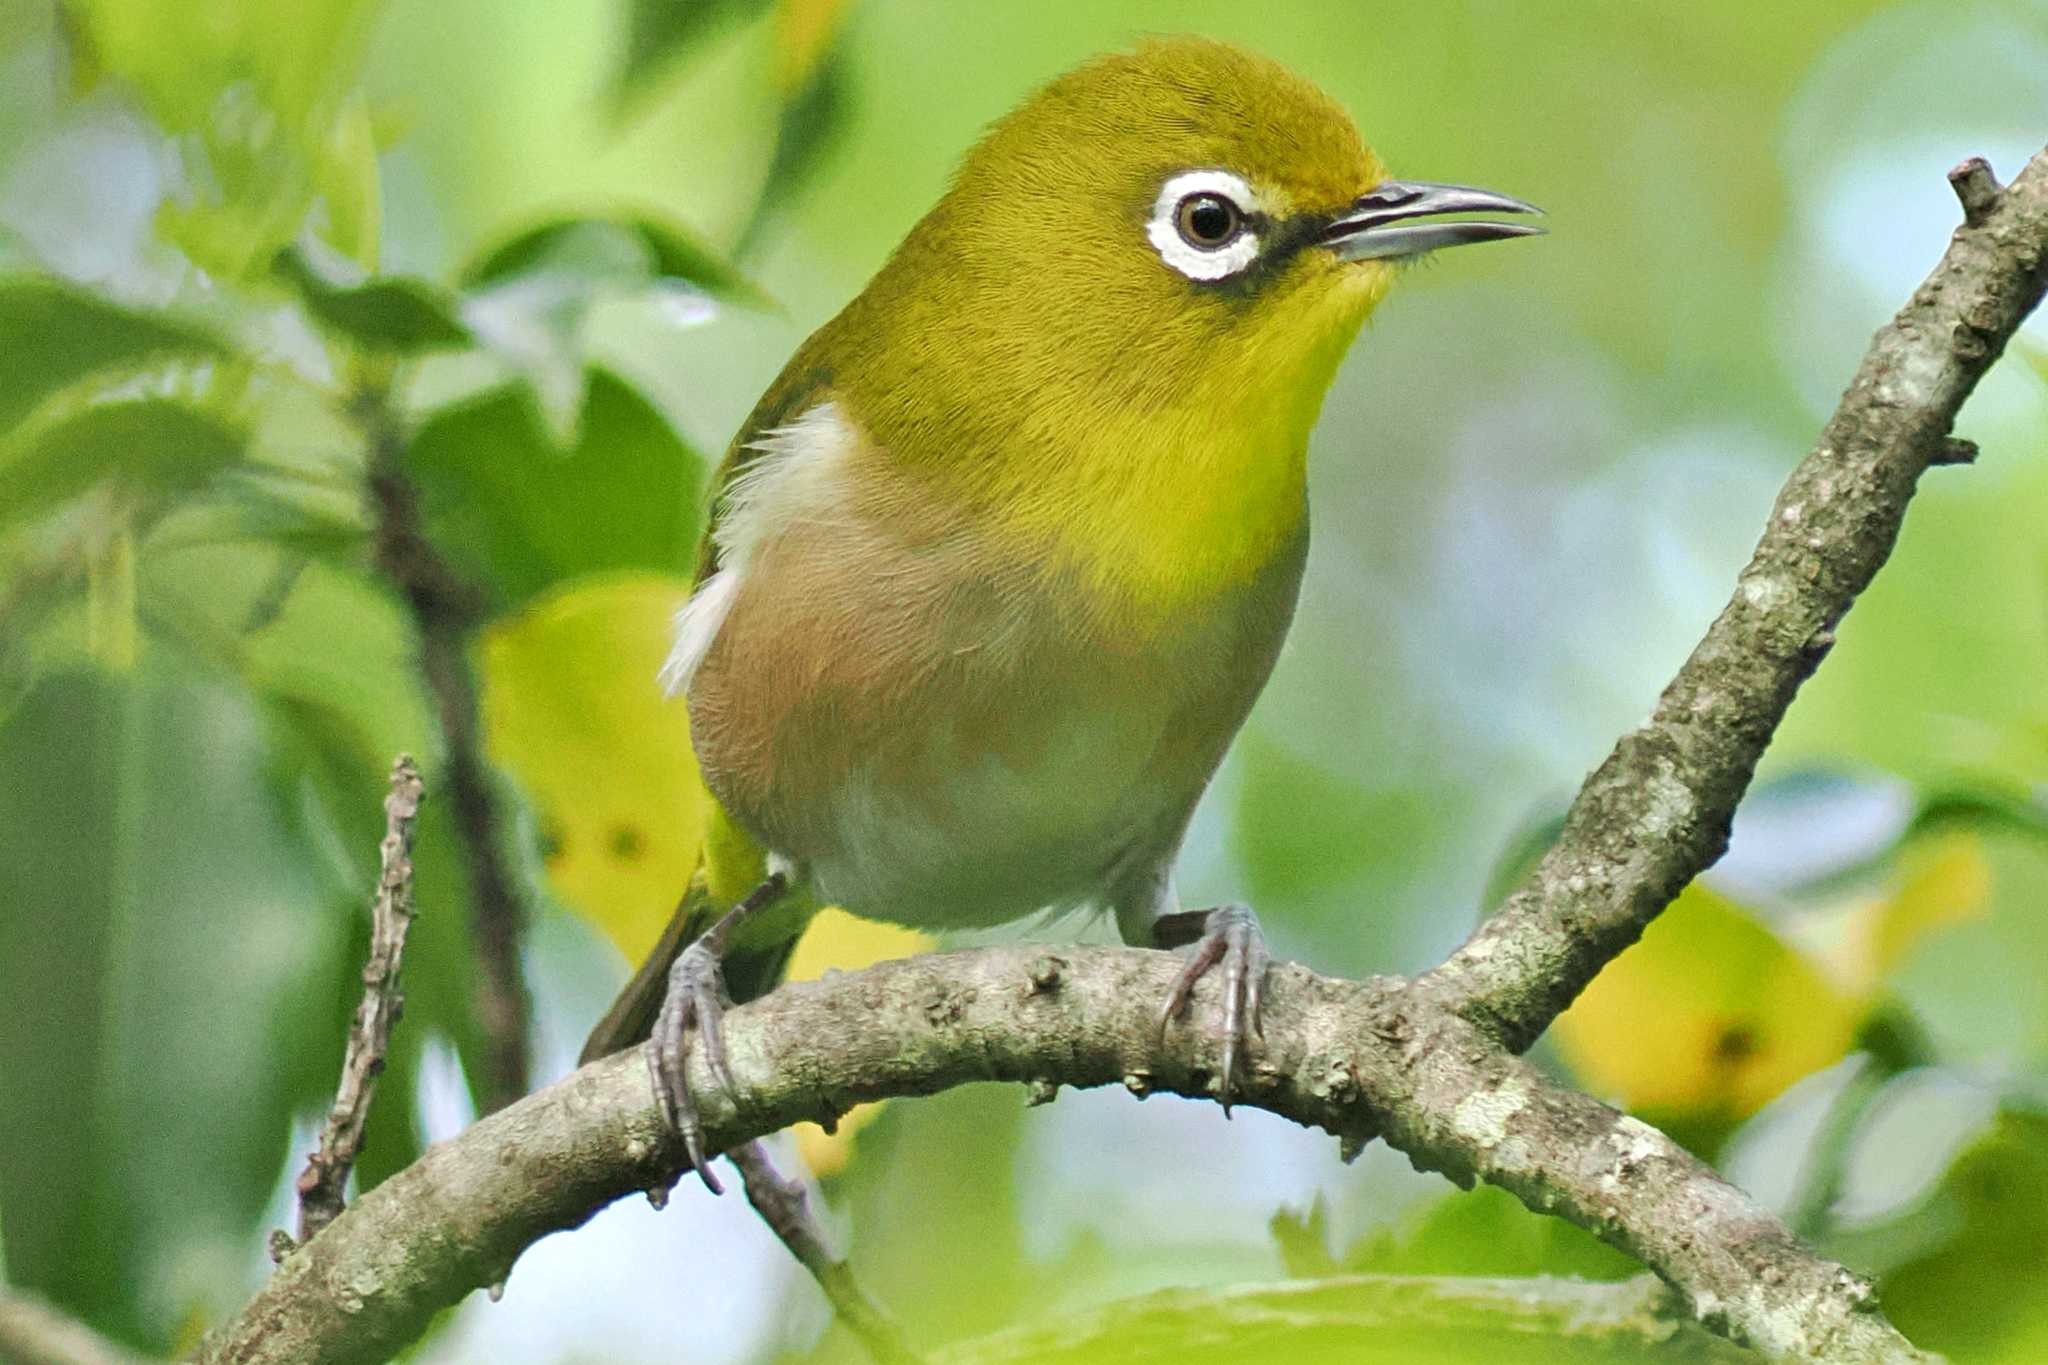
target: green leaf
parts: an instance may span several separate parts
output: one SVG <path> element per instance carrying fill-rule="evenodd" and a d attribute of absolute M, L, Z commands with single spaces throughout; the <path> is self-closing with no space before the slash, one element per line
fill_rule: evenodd
<path fill-rule="evenodd" d="M 470 344 L 471 335 L 458 316 L 453 298 L 426 281 L 398 276 L 375 277 L 353 283 L 338 277 L 339 271 L 321 269 L 303 249 L 290 246 L 276 255 L 273 272 L 296 291 L 310 314 L 321 326 L 367 351 L 403 354 Z"/>
<path fill-rule="evenodd" d="M 2013 1362 L 2039 1360 L 2048 1348 L 2048 1284 L 2040 1273 L 2042 1249 L 2041 1210 L 2048 1205 L 2048 1116 L 2012 1108 L 2000 1113 L 1987 1131 L 1962 1152 L 1923 1205 L 1900 1218 L 1893 1240 L 1910 1241 L 1925 1229 L 1940 1229 L 1939 1240 L 1883 1277 L 1880 1289 L 1887 1314 L 1916 1344 L 1957 1361 Z"/>
<path fill-rule="evenodd" d="M 617 570 L 652 570 L 673 573 L 691 562 L 699 523 L 698 494 L 705 465 L 644 396 L 609 370 L 591 369 L 578 444 L 565 454 L 552 442 L 530 388 L 512 384 L 436 414 L 417 433 L 408 454 L 435 537 L 467 562 L 509 607 L 568 577 Z"/>
<path fill-rule="evenodd" d="M 92 673 L 47 678 L 0 726 L 0 851 L 0 963 L 6 963 L 10 991 L 33 992 L 0 1017 L 0 1189 L 9 1281 L 50 1294 L 65 1307 L 106 1324 L 124 1271 L 128 1248 L 101 1239 L 93 1226 L 94 1194 L 104 1175 L 98 1114 L 87 1098 L 107 1091 L 107 982 L 103 958 L 113 937 L 118 871 L 109 851 L 117 822 L 121 689 Z"/>
<path fill-rule="evenodd" d="M 256 540 L 304 558 L 324 561 L 350 570 L 361 567 L 370 533 L 359 519 L 276 492 L 253 480 L 237 479 L 227 486 L 229 519 L 219 532 L 207 538 L 217 541 L 240 539 Z"/>
<path fill-rule="evenodd" d="M 0 905 L 0 944 L 15 987 L 35 990 L 33 1008 L 0 1010 L 0 1175 L 10 1274 L 123 1338 L 162 1351 L 193 1314 L 216 1319 L 245 1295 L 246 1257 L 284 1162 L 292 1113 L 333 1082 L 348 1014 L 335 988 L 342 925 L 318 901 L 301 844 L 284 825 L 264 783 L 265 733 L 248 693 L 159 644 L 122 680 L 81 669 L 48 675 L 0 730 Z"/>
<path fill-rule="evenodd" d="M 99 371 L 133 368 L 166 357 L 218 356 L 228 352 L 226 342 L 197 324 L 170 315 L 127 309 L 72 285 L 44 278 L 21 277 L 0 279 L 0 395 L 0 433 L 13 426 L 48 396 Z"/>
<path fill-rule="evenodd" d="M 654 77 L 707 38 L 753 18 L 764 10 L 768 0 L 629 0 L 623 63 L 617 80 L 621 94 L 629 98 L 639 93 Z"/>
<path fill-rule="evenodd" d="M 650 215 L 630 214 L 554 218 L 518 231 L 465 267 L 460 280 L 465 291 L 479 289 L 547 269 L 583 277 L 591 286 L 640 287 L 670 281 L 683 283 L 714 297 L 754 307 L 768 307 L 768 298 L 744 275 L 685 228 Z"/>
<path fill-rule="evenodd" d="M 249 4 L 241 0 L 190 0 L 170 6 L 139 0 L 67 0 L 67 28 L 89 66 L 117 79 L 174 140 L 170 145 L 183 164 L 182 192 L 159 208 L 157 230 L 216 278 L 243 281 L 264 271 L 276 250 L 299 234 L 316 194 L 335 188 L 323 162 L 350 134 L 336 126 L 352 119 L 351 94 L 376 16 L 379 0 L 282 0 L 273 4 Z M 330 215 L 348 216 L 350 205 L 330 203 Z"/>
<path fill-rule="evenodd" d="M 0 526 L 44 513 L 109 481 L 127 494 L 147 499 L 162 498 L 202 486 L 243 457 L 245 438 L 207 415 L 176 400 L 142 399 L 91 406 L 44 431 L 23 451 L 0 467 Z"/>
<path fill-rule="evenodd" d="M 1532 1212 L 1509 1193 L 1491 1185 L 1446 1195 L 1394 1230 L 1372 1234 L 1340 1257 L 1347 1270 L 1405 1274 L 1477 1275 L 1498 1277 L 1555 1274 L 1598 1280 L 1624 1279 L 1641 1271 L 1641 1264 L 1564 1219 Z"/>
<path fill-rule="evenodd" d="M 851 70 L 842 47 L 835 43 L 818 58 L 799 84 L 787 93 L 778 112 L 775 144 L 767 173 L 748 220 L 739 233 L 736 251 L 743 256 L 777 214 L 789 207 L 831 155 L 852 103 Z"/>

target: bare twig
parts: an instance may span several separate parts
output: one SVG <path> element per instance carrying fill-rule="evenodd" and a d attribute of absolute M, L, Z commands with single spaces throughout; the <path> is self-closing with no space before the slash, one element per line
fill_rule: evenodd
<path fill-rule="evenodd" d="M 1967 222 L 1972 225 L 1980 225 L 1996 207 L 2002 192 L 1994 173 L 1986 160 L 1981 157 L 1970 157 L 1949 171 L 1949 181 L 1964 211 Z"/>
<path fill-rule="evenodd" d="M 0 1361 L 10 1365 L 146 1365 L 148 1358 L 113 1342 L 29 1291 L 0 1286 Z"/>
<path fill-rule="evenodd" d="M 1955 236 L 1937 271 L 1875 341 L 1818 446 L 1791 476 L 1733 599 L 1643 725 L 1626 737 L 1580 792 L 1559 841 L 1520 890 L 1449 961 L 1416 981 L 1339 982 L 1287 964 L 1272 969 L 1264 1005 L 1263 1042 L 1241 1101 L 1338 1134 L 1349 1146 L 1380 1135 L 1423 1167 L 1503 1185 L 1534 1209 L 1566 1216 L 1646 1262 L 1708 1327 L 1780 1361 L 1925 1361 L 1879 1314 L 1868 1284 L 1802 1246 L 1782 1224 L 1657 1130 L 1552 1081 L 1515 1055 L 1724 847 L 1733 811 L 1797 688 L 1831 646 L 1836 624 L 1888 555 L 1921 471 L 1941 455 L 1957 408 L 2048 285 L 2048 151 Z M 1181 965 L 1159 951 L 1065 949 L 1048 988 L 1044 949 L 1001 948 L 893 962 L 829 981 L 789 985 L 728 1015 L 725 1034 L 734 1087 L 713 1086 L 698 1052 L 687 1058 L 709 1148 L 727 1150 L 801 1119 L 833 1118 L 860 1102 L 991 1080 L 1207 1095 L 1216 1088 L 1211 1043 L 1196 1029 L 1158 1034 L 1152 1012 Z M 594 1063 L 432 1151 L 369 1194 L 287 1265 L 201 1355 L 202 1360 L 344 1362 L 383 1358 L 468 1289 L 500 1281 L 524 1246 L 632 1190 L 668 1186 L 682 1166 L 681 1143 L 664 1119 L 641 1056 L 623 1054 Z"/>
<path fill-rule="evenodd" d="M 370 441 L 369 484 L 374 513 L 376 558 L 379 568 L 399 589 L 412 614 L 419 639 L 420 669 L 433 703 L 446 750 L 446 791 L 465 854 L 470 883 L 473 940 L 479 967 L 472 1003 L 486 1052 L 480 1082 L 482 1106 L 488 1113 L 526 1093 L 530 1073 L 529 1032 L 531 1005 L 519 960 L 524 914 L 521 886 L 503 844 L 503 825 L 492 775 L 482 755 L 477 687 L 468 655 L 470 637 L 482 614 L 481 595 L 444 558 L 425 533 L 416 491 L 403 469 L 405 437 L 385 386 L 371 382 L 363 387 L 352 407 Z"/>
<path fill-rule="evenodd" d="M 411 756 L 400 755 L 394 764 L 384 805 L 387 831 L 380 845 L 380 875 L 373 899 L 370 948 L 363 972 L 364 994 L 352 1020 L 335 1101 L 322 1128 L 319 1143 L 296 1182 L 300 1208 L 297 1238 L 301 1244 L 315 1236 L 343 1211 L 345 1185 L 360 1148 L 378 1077 L 384 1067 L 391 1029 L 402 1013 L 403 997 L 399 980 L 406 937 L 413 919 L 411 845 L 424 787 Z"/>
<path fill-rule="evenodd" d="M 920 1365 L 921 1358 L 909 1347 L 895 1321 L 863 1290 L 846 1260 L 832 1251 L 810 1210 L 808 1192 L 801 1180 L 785 1178 L 775 1167 L 763 1144 L 754 1140 L 725 1154 L 741 1172 L 747 1197 L 752 1206 L 794 1256 L 813 1276 L 839 1319 L 880 1365 Z"/>

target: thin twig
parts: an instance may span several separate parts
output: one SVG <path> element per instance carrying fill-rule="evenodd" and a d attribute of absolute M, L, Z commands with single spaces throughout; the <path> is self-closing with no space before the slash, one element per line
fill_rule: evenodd
<path fill-rule="evenodd" d="M 893 1318 L 862 1288 L 845 1258 L 838 1256 L 827 1243 L 809 1207 L 809 1192 L 802 1180 L 785 1178 L 775 1167 L 763 1144 L 754 1140 L 725 1153 L 741 1173 L 747 1197 L 752 1206 L 794 1256 L 813 1276 L 839 1319 L 880 1365 L 921 1365 L 922 1358 L 910 1348 Z"/>
<path fill-rule="evenodd" d="M 401 754 L 394 764 L 385 801 L 386 833 L 380 845 L 380 873 L 372 904 L 370 949 L 363 973 L 364 993 L 351 1022 L 336 1098 L 323 1126 L 318 1145 L 296 1182 L 300 1205 L 297 1239 L 302 1246 L 342 1213 L 346 1183 L 359 1152 L 378 1077 L 384 1068 L 391 1030 L 404 1009 L 400 975 L 406 937 L 414 915 L 411 846 L 424 788 L 412 757 Z"/>
<path fill-rule="evenodd" d="M 413 617 L 419 641 L 421 673 L 433 702 L 446 753 L 445 789 L 463 848 L 470 882 L 472 934 L 478 969 L 472 1004 L 485 1051 L 479 1082 L 484 1112 L 501 1108 L 527 1091 L 530 1073 L 529 1025 L 532 1009 L 519 958 L 526 909 L 520 883 L 503 843 L 504 827 L 493 777 L 482 754 L 477 685 L 468 655 L 471 636 L 482 615 L 482 594 L 453 568 L 426 534 L 417 492 L 404 470 L 405 435 L 385 384 L 365 383 L 351 407 L 369 439 L 369 488 L 373 510 L 376 563 L 401 593 Z"/>
<path fill-rule="evenodd" d="M 149 1358 L 109 1340 L 35 1294 L 22 1289 L 0 1286 L 0 1361 L 10 1365 L 147 1365 Z"/>

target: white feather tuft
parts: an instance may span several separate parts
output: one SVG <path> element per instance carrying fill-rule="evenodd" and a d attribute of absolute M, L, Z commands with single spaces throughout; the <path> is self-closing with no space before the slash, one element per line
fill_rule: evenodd
<path fill-rule="evenodd" d="M 684 695 L 730 613 L 752 563 L 775 532 L 805 518 L 825 514 L 842 496 L 835 482 L 844 470 L 844 458 L 860 438 L 833 402 L 827 401 L 806 411 L 794 421 L 766 433 L 751 446 L 759 455 L 734 478 L 723 494 L 721 515 L 713 533 L 721 568 L 702 583 L 675 618 L 676 641 L 659 675 L 666 696 Z"/>

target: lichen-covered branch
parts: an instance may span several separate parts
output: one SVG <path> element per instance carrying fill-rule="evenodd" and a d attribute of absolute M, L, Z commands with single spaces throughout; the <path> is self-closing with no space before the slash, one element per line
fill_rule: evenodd
<path fill-rule="evenodd" d="M 1727 606 L 1662 695 L 1650 719 L 1624 737 L 1580 789 L 1556 845 L 1500 910 L 1425 983 L 1442 1003 L 1481 1022 L 1514 1050 L 1522 1049 L 1726 847 L 1734 810 L 1795 694 L 1835 642 L 1836 625 L 1890 555 L 1919 477 L 1930 465 L 1963 462 L 1975 453 L 1949 434 L 1960 407 L 2048 287 L 2048 151 L 2042 152 L 2002 191 L 1982 160 L 1967 161 L 1950 174 L 1966 215 L 1941 261 L 1892 321 L 1879 330 L 1821 438 L 1788 480 Z"/>
<path fill-rule="evenodd" d="M 406 938 L 413 918 L 411 844 L 424 789 L 416 766 L 409 755 L 400 755 L 393 767 L 385 803 L 386 833 L 380 845 L 380 873 L 373 901 L 370 949 L 363 973 L 364 994 L 352 1020 L 335 1101 L 322 1128 L 318 1143 L 296 1183 L 300 1204 L 297 1238 L 302 1243 L 316 1235 L 343 1210 L 345 1185 L 361 1145 L 378 1078 L 383 1070 L 391 1031 L 404 1006 L 399 981 Z"/>
<path fill-rule="evenodd" d="M 1959 405 L 2048 285 L 2048 152 L 2003 190 L 1978 162 L 1952 176 L 1967 219 L 1935 272 L 1878 337 L 1819 443 L 1790 479 L 1731 601 L 1645 723 L 1625 738 L 1579 794 L 1559 841 L 1521 890 L 1447 963 L 1415 981 L 1342 982 L 1284 964 L 1268 980 L 1261 1047 L 1240 1100 L 1338 1135 L 1348 1148 L 1380 1136 L 1424 1168 L 1505 1186 L 1533 1208 L 1567 1217 L 1644 1260 L 1706 1325 L 1775 1359 L 1844 1362 L 1925 1360 L 1878 1313 L 1869 1284 L 1804 1248 L 1782 1224 L 1657 1130 L 1554 1082 L 1515 1055 L 1722 850 L 1735 807 L 1796 689 L 1830 647 L 1837 623 L 1889 554 L 1920 473 L 1973 453 L 1948 434 Z M 1180 967 L 1173 955 L 1134 949 L 999 948 L 890 962 L 852 976 L 788 986 L 732 1012 L 725 1024 L 735 1089 L 714 1086 L 695 1052 L 687 1060 L 709 1147 L 725 1150 L 801 1119 L 831 1119 L 862 1101 L 923 1094 L 977 1079 L 1026 1083 L 1040 1097 L 1064 1084 L 1214 1094 L 1213 1045 L 1200 1029 L 1157 1031 L 1152 1012 Z M 293 1254 L 251 1305 L 202 1348 L 205 1362 L 382 1360 L 471 1288 L 502 1282 L 524 1247 L 632 1191 L 668 1187 L 684 1158 L 651 1089 L 645 1057 L 633 1051 L 599 1061 L 429 1151 Z"/>
<path fill-rule="evenodd" d="M 1710 1325 L 1784 1359 L 1916 1360 L 1874 1309 L 1866 1284 L 1802 1248 L 1774 1219 L 1657 1131 L 1561 1086 L 1496 1047 L 1471 1023 L 1419 1003 L 1402 980 L 1346 982 L 1286 964 L 1272 970 L 1264 1014 L 1264 1045 L 1239 1100 L 1353 1139 L 1380 1133 L 1424 1167 L 1502 1183 L 1539 1208 L 1573 1218 L 1646 1259 Z M 697 1052 L 688 1059 L 709 1146 L 724 1150 L 802 1119 L 832 1119 L 858 1103 L 988 1080 L 1213 1095 L 1214 1048 L 1201 1029 L 1156 1030 L 1156 1004 L 1180 968 L 1177 956 L 1154 950 L 1020 946 L 912 958 L 824 981 L 793 984 L 732 1011 L 725 1022 L 735 1090 L 713 1087 Z M 610 1200 L 672 1182 L 685 1157 L 656 1100 L 638 1049 L 595 1063 L 475 1126 L 367 1194 L 315 1240 L 292 1254 L 250 1307 L 201 1353 L 205 1362 L 350 1362 L 382 1359 L 470 1289 L 504 1281 L 521 1251 L 542 1235 L 578 1225 Z"/>

